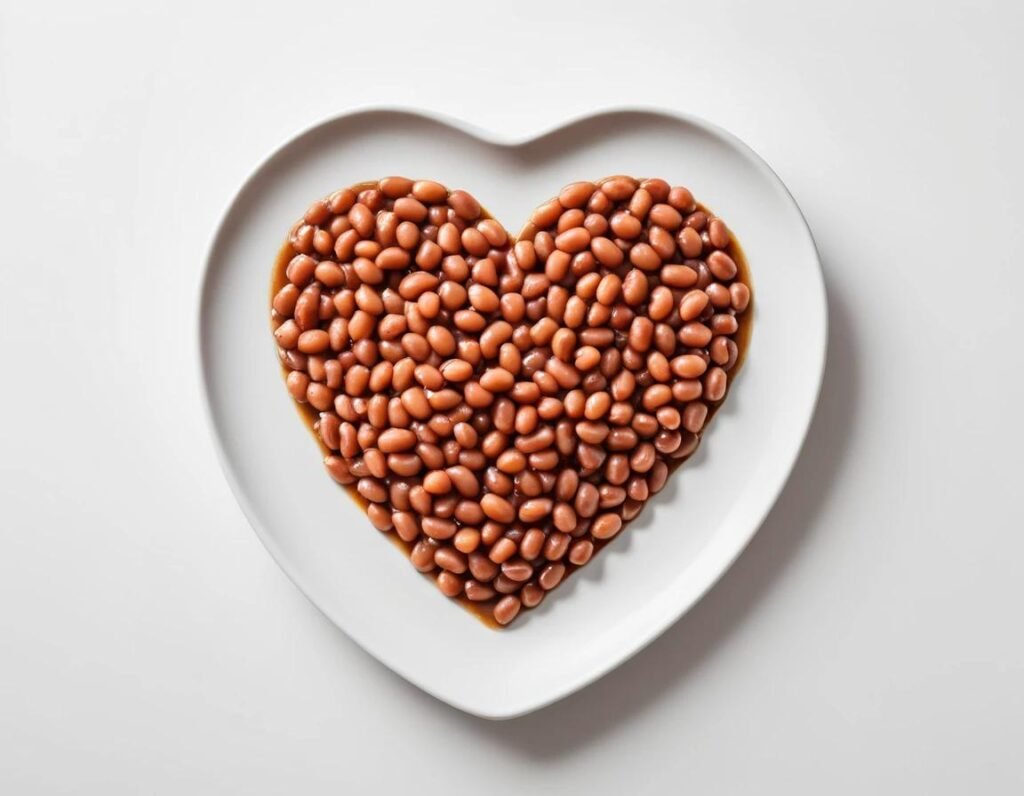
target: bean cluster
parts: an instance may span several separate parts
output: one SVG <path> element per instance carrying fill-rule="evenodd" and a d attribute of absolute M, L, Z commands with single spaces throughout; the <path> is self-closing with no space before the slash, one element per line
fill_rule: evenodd
<path fill-rule="evenodd" d="M 597 546 L 616 535 L 666 483 L 671 464 L 694 453 L 710 413 L 722 401 L 739 354 L 736 336 L 752 295 L 729 251 L 731 239 L 727 225 L 698 206 L 689 190 L 658 180 L 621 177 L 572 184 L 537 209 L 516 242 L 469 194 L 432 182 L 393 177 L 339 191 L 311 205 L 290 233 L 291 258 L 271 303 L 274 332 L 291 396 L 320 413 L 314 427 L 326 450 L 325 467 L 337 482 L 355 487 L 375 528 L 397 534 L 409 546 L 412 565 L 434 577 L 441 592 L 482 605 L 502 626 L 542 600 L 572 569 L 587 564 Z"/>

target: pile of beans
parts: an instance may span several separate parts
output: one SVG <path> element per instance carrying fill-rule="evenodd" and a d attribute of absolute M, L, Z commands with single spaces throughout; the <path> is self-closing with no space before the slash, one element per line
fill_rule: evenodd
<path fill-rule="evenodd" d="M 752 298 L 734 257 L 727 225 L 698 206 L 689 190 L 658 180 L 621 177 L 571 184 L 536 210 L 517 242 L 467 193 L 432 182 L 393 177 L 339 191 L 311 205 L 290 233 L 287 264 L 271 305 L 274 332 L 291 396 L 319 413 L 313 427 L 326 450 L 325 467 L 337 482 L 355 487 L 374 526 L 405 541 L 415 568 L 432 576 L 443 594 L 475 603 L 505 626 L 525 607 L 534 607 L 574 568 L 586 564 L 599 546 L 616 535 L 665 484 L 672 464 L 693 454 L 709 416 L 724 398 L 738 355 L 739 318 Z"/>

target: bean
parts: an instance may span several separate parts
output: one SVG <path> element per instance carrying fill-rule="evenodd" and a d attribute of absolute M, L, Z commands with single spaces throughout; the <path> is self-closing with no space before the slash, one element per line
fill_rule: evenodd
<path fill-rule="evenodd" d="M 703 374 L 707 368 L 707 364 L 703 358 L 695 354 L 685 354 L 677 357 L 670 361 L 670 366 L 673 374 L 682 379 L 692 379 L 697 378 Z"/>
<path fill-rule="evenodd" d="M 377 441 L 379 449 L 384 453 L 394 453 L 406 451 L 414 447 L 418 441 L 415 433 L 407 429 L 392 428 L 382 432 Z"/>
<path fill-rule="evenodd" d="M 653 271 L 658 269 L 661 265 L 661 259 L 649 243 L 640 242 L 633 245 L 629 252 L 629 258 L 631 263 L 641 269 L 647 271 Z"/>
<path fill-rule="evenodd" d="M 679 308 L 679 314 L 681 319 L 685 322 L 697 319 L 708 305 L 709 299 L 707 295 L 703 290 L 695 289 L 686 293 L 680 301 Z"/>
<path fill-rule="evenodd" d="M 682 425 L 686 430 L 696 434 L 702 429 L 707 418 L 708 410 L 707 405 L 697 400 L 687 404 L 682 415 Z"/>
<path fill-rule="evenodd" d="M 610 178 L 600 184 L 600 190 L 612 201 L 621 201 L 627 199 L 633 194 L 637 187 L 637 183 L 634 179 L 623 176 Z"/>
<path fill-rule="evenodd" d="M 573 254 L 582 251 L 590 246 L 591 238 L 590 233 L 583 227 L 574 227 L 559 234 L 555 239 L 555 245 L 558 250 Z"/>
<path fill-rule="evenodd" d="M 682 225 L 683 221 L 683 217 L 681 213 L 670 204 L 657 204 L 650 210 L 650 218 L 651 222 L 669 231 L 674 231 Z"/>
<path fill-rule="evenodd" d="M 479 379 L 480 386 L 491 393 L 504 392 L 512 388 L 515 381 L 513 374 L 501 367 L 487 369 Z"/>
<path fill-rule="evenodd" d="M 524 522 L 529 523 L 534 523 L 551 514 L 553 503 L 549 498 L 537 498 L 525 501 L 520 507 L 519 512 L 519 519 Z"/>
<path fill-rule="evenodd" d="M 494 542 L 490 549 L 489 558 L 494 564 L 502 564 L 514 555 L 517 550 L 516 542 L 507 538 L 501 538 Z"/>
<path fill-rule="evenodd" d="M 461 593 L 463 589 L 462 582 L 458 576 L 453 573 L 446 571 L 442 571 L 437 575 L 436 582 L 441 592 L 448 597 L 454 597 Z"/>
<path fill-rule="evenodd" d="M 588 563 L 594 551 L 594 546 L 592 542 L 586 539 L 580 539 L 573 542 L 568 552 L 568 558 L 571 563 L 577 566 L 582 566 Z"/>
<path fill-rule="evenodd" d="M 330 338 L 326 331 L 319 329 L 311 329 L 301 333 L 298 337 L 297 342 L 297 347 L 300 352 L 310 354 L 320 353 L 327 350 L 330 345 Z"/>
<path fill-rule="evenodd" d="M 709 323 L 711 332 L 720 335 L 730 335 L 735 334 L 738 330 L 738 322 L 733 314 L 721 313 L 712 316 Z"/>
<path fill-rule="evenodd" d="M 654 445 L 650 443 L 643 443 L 636 448 L 630 458 L 630 466 L 633 471 L 639 473 L 645 473 L 649 471 L 655 462 L 657 452 Z"/>
<path fill-rule="evenodd" d="M 698 279 L 698 275 L 697 271 L 687 265 L 675 264 L 670 265 L 665 265 L 660 272 L 660 278 L 663 284 L 673 288 L 683 289 L 691 287 L 697 283 Z"/>
<path fill-rule="evenodd" d="M 737 274 L 738 268 L 734 260 L 727 254 L 723 251 L 715 251 L 708 256 L 706 261 L 708 267 L 713 275 L 718 279 L 724 281 L 732 280 Z"/>
<path fill-rule="evenodd" d="M 436 544 L 428 540 L 420 540 L 413 548 L 410 554 L 410 559 L 416 569 L 421 572 L 429 572 L 435 569 L 434 556 L 436 550 L 438 549 Z"/>
<path fill-rule="evenodd" d="M 613 241 L 606 237 L 599 235 L 591 239 L 589 244 L 593 255 L 600 264 L 607 268 L 617 268 L 624 262 L 624 253 Z M 589 236 L 591 234 L 589 230 L 585 228 Z"/>
<path fill-rule="evenodd" d="M 464 585 L 464 591 L 467 599 L 476 602 L 486 601 L 492 599 L 495 594 L 495 590 L 489 586 L 472 579 L 468 579 Z"/>
<path fill-rule="evenodd" d="M 517 582 L 524 582 L 530 579 L 533 574 L 533 567 L 526 561 L 522 559 L 512 558 L 502 564 L 501 567 L 502 574 L 506 577 Z"/>
<path fill-rule="evenodd" d="M 450 193 L 448 196 L 447 202 L 457 216 L 466 221 L 475 221 L 481 214 L 481 207 L 475 198 L 465 191 L 457 190 Z"/>
<path fill-rule="evenodd" d="M 727 337 L 720 336 L 713 338 L 709 348 L 710 359 L 717 364 L 728 370 L 734 365 L 738 357 L 738 348 L 735 342 Z"/>
<path fill-rule="evenodd" d="M 516 512 L 512 504 L 504 498 L 492 493 L 487 493 L 481 499 L 480 504 L 486 516 L 497 522 L 508 523 L 512 522 L 516 516 Z"/>
<path fill-rule="evenodd" d="M 556 531 L 551 533 L 547 538 L 544 548 L 544 557 L 550 561 L 558 561 L 564 556 L 570 542 L 571 538 L 568 534 Z"/>
<path fill-rule="evenodd" d="M 650 194 L 646 189 L 641 188 L 634 193 L 630 199 L 627 208 L 631 215 L 637 218 L 642 219 L 646 217 L 654 204 L 653 199 Z"/>
<path fill-rule="evenodd" d="M 588 201 L 595 190 L 594 184 L 589 182 L 575 182 L 564 187 L 559 194 L 558 200 L 562 207 L 571 209 L 583 207 Z"/>
<path fill-rule="evenodd" d="M 539 585 L 545 590 L 551 590 L 558 586 L 565 574 L 566 568 L 563 564 L 559 563 L 549 564 L 549 565 L 542 570 L 538 578 Z"/>
<path fill-rule="evenodd" d="M 571 506 L 564 502 L 560 502 L 554 506 L 552 513 L 552 517 L 555 527 L 559 530 L 567 533 L 575 530 L 577 523 L 576 515 Z"/>
<path fill-rule="evenodd" d="M 744 312 L 749 305 L 751 296 L 750 289 L 744 284 L 740 282 L 736 282 L 729 286 L 729 290 L 733 309 L 738 313 Z"/>
<path fill-rule="evenodd" d="M 672 311 L 674 304 L 674 300 L 671 290 L 663 285 L 660 285 L 652 291 L 648 305 L 648 314 L 651 319 L 655 321 L 659 321 L 668 318 Z"/>
<path fill-rule="evenodd" d="M 520 599 L 513 595 L 507 595 L 497 602 L 493 610 L 493 615 L 496 622 L 501 625 L 506 625 L 513 621 L 520 611 L 521 605 Z"/>
<path fill-rule="evenodd" d="M 691 322 L 682 326 L 679 331 L 679 342 L 689 348 L 702 348 L 706 346 L 711 342 L 712 332 L 708 327 L 695 321 Z"/>
<path fill-rule="evenodd" d="M 622 519 L 617 513 L 607 513 L 599 516 L 595 519 L 591 526 L 591 533 L 594 538 L 601 539 L 608 539 L 613 537 L 622 529 Z"/>
<path fill-rule="evenodd" d="M 647 411 L 654 411 L 659 407 L 669 403 L 672 399 L 672 395 L 671 388 L 664 384 L 653 384 L 646 389 L 642 397 L 642 404 Z"/>
<path fill-rule="evenodd" d="M 717 366 L 709 369 L 704 377 L 704 388 L 703 392 L 706 400 L 714 402 L 721 400 L 725 395 L 727 387 L 727 376 L 725 370 Z"/>
<path fill-rule="evenodd" d="M 446 471 L 452 485 L 463 497 L 472 498 L 479 494 L 480 489 L 480 485 L 472 471 L 467 467 L 463 465 L 450 466 Z"/>

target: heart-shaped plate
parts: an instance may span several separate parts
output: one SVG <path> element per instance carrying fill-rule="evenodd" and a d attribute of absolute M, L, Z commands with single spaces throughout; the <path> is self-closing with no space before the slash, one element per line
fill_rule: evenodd
<path fill-rule="evenodd" d="M 822 373 L 826 334 L 824 289 L 813 241 L 793 199 L 763 161 L 735 138 L 699 120 L 648 112 L 613 112 L 581 120 L 527 141 L 503 141 L 453 122 L 402 111 L 367 111 L 331 119 L 294 139 L 263 164 L 238 194 L 221 225 L 210 252 L 201 296 L 199 337 L 202 375 L 213 428 L 228 479 L 245 513 L 274 557 L 310 599 L 349 635 L 388 666 L 433 695 L 471 713 L 496 719 L 522 714 L 564 696 L 621 663 L 675 621 L 721 575 L 753 535 L 784 484 L 810 421 Z M 615 173 L 652 174 L 689 186 L 700 200 L 725 217 L 745 248 L 757 295 L 755 330 L 742 376 L 710 428 L 703 445 L 621 537 L 510 630 L 497 634 L 451 609 L 428 581 L 411 575 L 408 564 L 370 528 L 361 508 L 326 478 L 308 437 L 298 430 L 266 332 L 267 272 L 297 209 L 340 186 L 391 173 L 422 175 L 471 192 L 511 229 L 565 183 Z"/>

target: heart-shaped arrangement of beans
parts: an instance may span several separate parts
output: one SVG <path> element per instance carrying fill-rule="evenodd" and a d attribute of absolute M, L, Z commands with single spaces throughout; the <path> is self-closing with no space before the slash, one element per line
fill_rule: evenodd
<path fill-rule="evenodd" d="M 505 626 L 525 607 L 531 608 L 639 513 L 647 499 L 662 489 L 673 465 L 692 455 L 710 416 L 721 403 L 740 358 L 751 294 L 739 249 L 724 222 L 696 203 L 690 191 L 659 180 L 616 176 L 597 183 L 574 182 L 536 210 L 517 241 L 469 195 L 434 182 L 392 177 L 344 189 L 312 204 L 292 230 L 276 267 L 272 307 L 274 333 L 291 395 L 303 406 L 325 451 L 325 467 L 337 482 L 355 487 L 374 526 L 404 543 L 415 568 L 435 579 L 440 590 Z"/>

